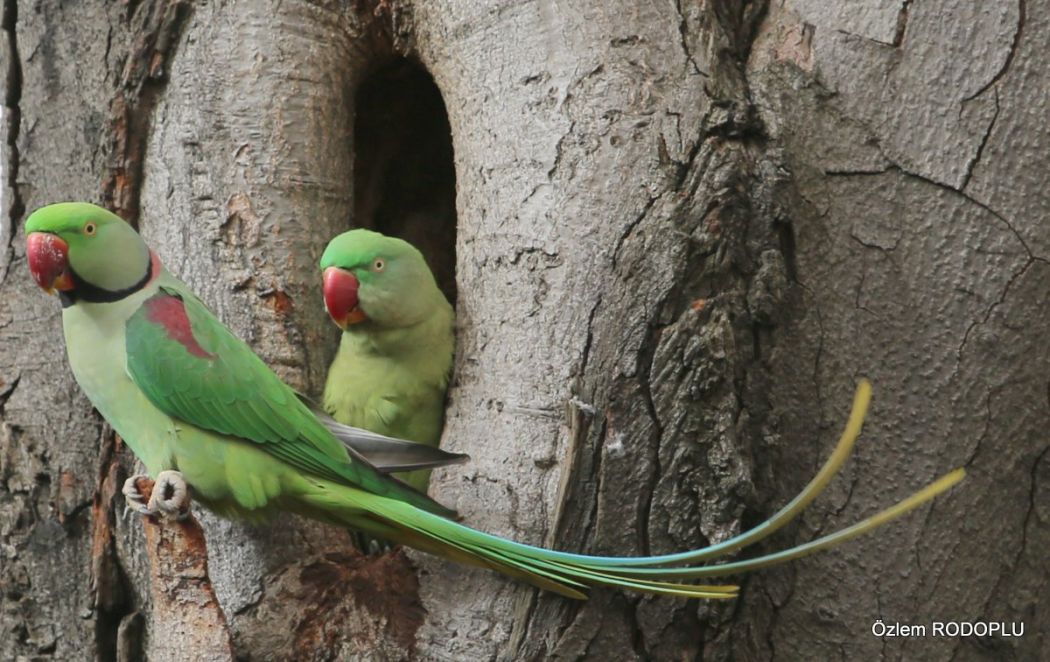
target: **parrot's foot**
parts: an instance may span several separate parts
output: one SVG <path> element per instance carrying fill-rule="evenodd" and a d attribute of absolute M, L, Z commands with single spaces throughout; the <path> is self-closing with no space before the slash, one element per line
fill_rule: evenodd
<path fill-rule="evenodd" d="M 149 509 L 164 516 L 180 520 L 188 516 L 190 511 L 190 502 L 188 485 L 180 472 L 167 470 L 160 472 L 155 481 L 154 488 L 148 503 Z"/>
<path fill-rule="evenodd" d="M 125 481 L 122 491 L 125 496 L 127 508 L 148 516 L 161 516 L 181 520 L 190 514 L 190 503 L 188 486 L 180 473 L 176 471 L 161 471 L 154 482 L 146 475 L 133 475 Z"/>
<path fill-rule="evenodd" d="M 388 552 L 397 547 L 396 543 L 381 539 L 362 532 L 352 531 L 351 534 L 354 544 L 360 553 L 366 556 L 379 556 Z"/>
<path fill-rule="evenodd" d="M 121 489 L 125 497 L 126 505 L 125 515 L 129 511 L 134 511 L 146 516 L 155 514 L 149 510 L 146 502 L 149 495 L 143 493 L 138 486 L 139 482 L 149 482 L 153 479 L 146 475 L 135 475 L 128 478 Z"/>

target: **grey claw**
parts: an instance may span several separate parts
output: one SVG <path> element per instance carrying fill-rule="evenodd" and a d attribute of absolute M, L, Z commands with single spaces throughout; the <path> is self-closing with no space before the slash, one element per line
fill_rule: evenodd
<path fill-rule="evenodd" d="M 156 514 L 146 504 L 143 496 L 139 491 L 136 484 L 137 480 L 149 480 L 149 476 L 143 475 L 135 475 L 128 478 L 121 489 L 125 497 L 125 518 L 129 510 L 134 511 L 146 516 Z"/>
<path fill-rule="evenodd" d="M 178 520 L 184 519 L 189 515 L 190 507 L 189 488 L 180 472 L 167 470 L 160 472 L 155 480 L 154 487 L 147 508 L 154 513 Z"/>

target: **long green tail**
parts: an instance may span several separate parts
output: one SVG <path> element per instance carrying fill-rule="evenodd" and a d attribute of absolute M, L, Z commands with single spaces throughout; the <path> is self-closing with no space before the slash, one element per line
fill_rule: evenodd
<path fill-rule="evenodd" d="M 354 525 L 431 553 L 495 570 L 574 598 L 586 598 L 585 589 L 595 585 L 613 586 L 635 591 L 687 597 L 721 599 L 736 597 L 737 586 L 708 586 L 666 581 L 730 575 L 787 562 L 845 542 L 907 513 L 949 489 L 965 476 L 963 468 L 952 471 L 899 503 L 847 528 L 793 548 L 756 558 L 715 565 L 674 567 L 718 558 L 761 541 L 795 518 L 823 491 L 848 458 L 859 435 L 870 400 L 871 386 L 866 380 L 858 385 L 848 423 L 834 451 L 818 473 L 799 495 L 767 521 L 738 536 L 706 548 L 668 555 L 629 558 L 580 555 L 530 546 L 485 533 L 392 499 L 367 494 L 367 501 L 343 494 L 343 504 L 357 511 L 366 510 L 373 515 L 363 521 L 359 515 L 352 518 Z"/>

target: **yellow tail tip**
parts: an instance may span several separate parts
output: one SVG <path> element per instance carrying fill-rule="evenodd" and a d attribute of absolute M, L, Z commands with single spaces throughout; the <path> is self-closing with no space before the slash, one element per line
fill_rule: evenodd
<path fill-rule="evenodd" d="M 854 408 L 859 408 L 866 411 L 870 403 L 872 395 L 872 384 L 867 378 L 863 378 L 858 381 L 855 393 L 854 402 Z"/>
<path fill-rule="evenodd" d="M 966 470 L 962 467 L 958 467 L 942 477 L 941 479 L 946 485 L 946 487 L 950 487 L 962 481 L 966 476 Z"/>

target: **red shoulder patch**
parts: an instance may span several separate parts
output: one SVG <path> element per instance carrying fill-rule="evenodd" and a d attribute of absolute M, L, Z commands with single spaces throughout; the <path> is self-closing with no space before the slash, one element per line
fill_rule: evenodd
<path fill-rule="evenodd" d="M 193 335 L 192 329 L 182 300 L 175 296 L 160 294 L 149 299 L 145 303 L 148 320 L 164 328 L 169 338 L 181 344 L 194 356 L 211 360 L 217 357 L 202 348 Z"/>

